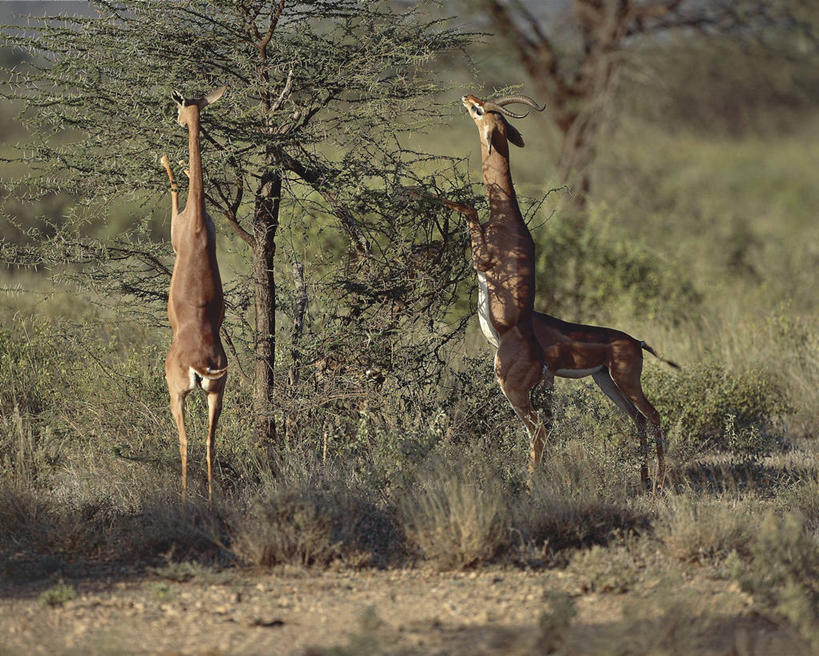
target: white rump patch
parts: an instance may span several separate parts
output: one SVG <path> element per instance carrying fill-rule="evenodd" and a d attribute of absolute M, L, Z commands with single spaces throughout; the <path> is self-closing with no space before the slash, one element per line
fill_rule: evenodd
<path fill-rule="evenodd" d="M 191 391 L 198 386 L 208 393 L 213 385 L 213 381 L 217 380 L 226 374 L 226 370 L 215 370 L 215 375 L 207 375 L 211 373 L 211 369 L 209 367 L 207 373 L 203 374 L 197 371 L 193 367 L 189 367 L 189 382 L 190 380 L 188 391 Z"/>
<path fill-rule="evenodd" d="M 499 345 L 499 337 L 495 329 L 490 320 L 488 287 L 485 272 L 477 271 L 478 285 L 478 305 L 477 309 L 480 327 L 485 338 L 496 350 Z"/>
<path fill-rule="evenodd" d="M 582 378 L 598 372 L 602 370 L 603 366 L 602 365 L 597 367 L 585 369 L 559 369 L 555 371 L 555 375 L 565 378 L 576 379 Z"/>
<path fill-rule="evenodd" d="M 198 373 L 191 367 L 189 367 L 189 385 L 187 391 L 193 391 L 197 386 L 197 381 Z"/>

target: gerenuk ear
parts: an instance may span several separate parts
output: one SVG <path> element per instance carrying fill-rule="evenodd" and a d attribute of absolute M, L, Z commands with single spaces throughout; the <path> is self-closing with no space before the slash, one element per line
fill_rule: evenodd
<path fill-rule="evenodd" d="M 202 100 L 202 108 L 208 105 L 214 103 L 222 97 L 227 88 L 226 86 L 222 86 L 213 90 L 204 96 Z"/>
<path fill-rule="evenodd" d="M 523 148 L 525 144 L 521 134 L 518 130 L 507 121 L 506 122 L 506 128 L 507 140 L 511 143 L 518 147 Z"/>
<path fill-rule="evenodd" d="M 172 92 L 172 96 L 174 100 L 178 105 L 183 106 L 185 105 L 185 100 L 183 96 L 178 92 L 174 90 Z"/>

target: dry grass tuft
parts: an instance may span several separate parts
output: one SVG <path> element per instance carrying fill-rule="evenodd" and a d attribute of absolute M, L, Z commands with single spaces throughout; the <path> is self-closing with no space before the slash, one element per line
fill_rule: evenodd
<path fill-rule="evenodd" d="M 813 646 L 814 654 L 819 647 L 819 543 L 815 535 L 808 534 L 802 516 L 788 512 L 783 518 L 769 512 L 757 528 L 757 534 L 752 549 L 752 559 L 750 563 L 734 562 L 734 574 L 743 589 L 753 595 L 755 603 L 784 617 Z"/>
<path fill-rule="evenodd" d="M 655 526 L 657 536 L 663 540 L 670 555 L 684 562 L 711 563 L 725 559 L 732 551 L 743 557 L 750 557 L 750 550 L 757 521 L 750 502 L 737 499 L 702 499 L 690 493 L 670 495 Z"/>
<path fill-rule="evenodd" d="M 269 567 L 280 564 L 292 564 L 304 566 L 325 565 L 340 555 L 340 543 L 333 539 L 333 521 L 323 506 L 321 496 L 308 490 L 274 490 L 257 498 L 247 514 L 233 522 L 233 550 L 241 560 L 258 566 Z"/>
<path fill-rule="evenodd" d="M 640 579 L 641 565 L 630 550 L 626 546 L 606 547 L 595 545 L 590 549 L 577 552 L 572 558 L 569 569 L 577 583 L 580 592 L 613 593 L 622 594 L 629 591 Z"/>
<path fill-rule="evenodd" d="M 378 490 L 363 488 L 355 472 L 306 458 L 283 465 L 275 478 L 268 481 L 258 493 L 250 497 L 241 513 L 234 512 L 231 521 L 232 549 L 243 562 L 265 567 L 286 564 L 305 566 L 323 566 L 339 558 L 349 565 L 360 566 L 367 564 L 386 565 L 403 552 L 403 542 L 389 508 L 376 498 Z"/>
<path fill-rule="evenodd" d="M 507 543 L 508 535 L 507 509 L 500 485 L 494 477 L 483 472 L 471 472 L 461 465 L 450 468 L 437 463 L 420 475 L 416 486 L 410 488 L 398 504 L 399 514 L 408 540 L 420 550 L 424 557 L 442 569 L 460 569 L 489 561 L 500 552 Z"/>
<path fill-rule="evenodd" d="M 544 547 L 553 553 L 568 549 L 588 547 L 597 544 L 605 545 L 615 536 L 622 536 L 648 527 L 649 517 L 645 510 L 641 509 L 641 500 L 634 493 L 638 478 L 626 471 L 629 481 L 615 479 L 601 460 L 577 443 L 570 443 L 562 453 L 545 462 L 536 476 L 529 494 L 521 497 L 513 510 L 513 524 L 526 544 Z"/>

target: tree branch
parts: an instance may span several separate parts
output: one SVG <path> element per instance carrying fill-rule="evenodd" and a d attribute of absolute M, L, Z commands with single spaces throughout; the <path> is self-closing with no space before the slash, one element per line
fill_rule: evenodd
<path fill-rule="evenodd" d="M 280 161 L 284 167 L 297 175 L 306 182 L 326 200 L 332 209 L 334 214 L 339 220 L 360 254 L 366 256 L 370 254 L 371 248 L 368 240 L 353 214 L 349 209 L 340 202 L 337 195 L 326 187 L 323 182 L 332 177 L 332 171 L 324 167 L 315 165 L 307 166 L 281 150 L 278 154 Z"/>

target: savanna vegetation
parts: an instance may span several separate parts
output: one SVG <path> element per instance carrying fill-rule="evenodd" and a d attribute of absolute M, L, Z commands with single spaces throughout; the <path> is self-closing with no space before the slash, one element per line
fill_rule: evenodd
<path fill-rule="evenodd" d="M 77 19 L 3 28 L 0 179 L 0 580 L 6 597 L 31 597 L 44 611 L 73 604 L 88 580 L 140 575 L 175 582 L 301 568 L 310 573 L 340 570 L 503 571 L 556 575 L 528 629 L 495 653 L 753 653 L 774 643 L 805 655 L 819 649 L 819 296 L 815 293 L 819 256 L 819 55 L 812 0 L 781 0 L 769 14 L 735 12 L 730 31 L 688 26 L 625 35 L 615 79 L 606 78 L 578 170 L 567 165 L 553 119 L 535 114 L 516 122 L 527 144 L 511 153 L 512 174 L 537 248 L 537 309 L 571 321 L 618 326 L 682 365 L 678 372 L 647 356 L 642 381 L 668 432 L 668 481 L 660 494 L 640 490 L 638 445 L 629 423 L 588 380 L 558 381 L 545 461 L 529 490 L 526 483 L 527 438 L 493 379 L 492 357 L 475 319 L 476 292 L 463 219 L 407 197 L 404 188 L 417 185 L 485 209 L 477 134 L 457 101 L 464 92 L 487 97 L 500 90 L 537 95 L 531 67 L 497 30 L 490 3 L 432 4 L 310 1 L 283 8 L 262 60 L 258 46 L 280 2 L 123 2 L 72 3 Z M 170 201 L 159 156 L 185 157 L 186 133 L 176 124 L 171 89 L 192 94 L 228 83 L 227 95 L 204 115 L 203 161 L 228 306 L 224 334 L 231 366 L 217 442 L 215 507 L 205 504 L 205 399 L 189 396 L 189 500 L 180 504 L 179 455 L 162 367 L 171 337 L 164 310 L 173 255 L 168 237 Z M 369 614 L 335 653 L 416 653 Z M 626 600 L 616 621 L 592 631 L 576 610 L 592 595 Z M 572 25 L 583 2 L 525 3 L 545 25 Z M 583 59 L 570 31 L 549 33 L 565 75 Z M 743 600 L 729 619 L 679 580 Z"/>

